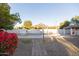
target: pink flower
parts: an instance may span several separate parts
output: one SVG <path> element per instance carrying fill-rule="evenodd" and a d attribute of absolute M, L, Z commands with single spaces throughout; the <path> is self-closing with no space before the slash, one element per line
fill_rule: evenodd
<path fill-rule="evenodd" d="M 6 52 L 9 52 L 10 53 L 15 50 L 15 49 L 17 46 L 18 42 L 18 38 L 16 34 L 14 33 L 10 33 L 2 31 L 0 33 L 0 45 L 1 43 L 0 48 L 3 47 L 5 47 L 5 49 L 2 49 Z"/>

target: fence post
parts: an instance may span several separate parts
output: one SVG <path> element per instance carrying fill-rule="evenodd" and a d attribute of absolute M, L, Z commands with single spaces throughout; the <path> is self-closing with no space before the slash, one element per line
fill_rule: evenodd
<path fill-rule="evenodd" d="M 43 33 L 43 42 L 44 40 L 44 29 L 42 29 Z"/>

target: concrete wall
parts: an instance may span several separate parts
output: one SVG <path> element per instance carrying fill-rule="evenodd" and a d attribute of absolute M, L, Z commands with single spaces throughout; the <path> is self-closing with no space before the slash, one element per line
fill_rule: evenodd
<path fill-rule="evenodd" d="M 50 29 L 38 30 L 25 30 L 21 29 L 23 30 L 20 29 L 18 30 L 7 30 L 7 32 L 11 33 L 22 34 L 22 35 L 25 34 L 33 34 L 31 33 L 35 34 L 38 33 L 42 34 L 44 31 L 45 34 L 50 33 L 63 35 L 70 35 L 70 29 L 65 30 L 63 29 L 55 30 L 57 29 Z M 75 35 L 79 35 L 79 30 L 76 31 L 77 34 Z"/>
<path fill-rule="evenodd" d="M 7 32 L 12 33 L 16 33 L 17 35 L 20 34 L 26 34 L 26 30 L 21 29 L 23 30 L 20 29 L 18 30 L 7 30 Z"/>
<path fill-rule="evenodd" d="M 11 33 L 15 33 L 19 35 L 26 35 L 29 34 L 27 35 L 31 34 L 30 35 L 34 34 L 38 34 L 36 33 L 41 34 L 42 34 L 42 31 L 38 30 L 30 30 L 20 29 L 18 30 L 7 30 L 7 32 Z"/>
<path fill-rule="evenodd" d="M 76 31 L 77 35 L 79 35 L 79 30 Z"/>
<path fill-rule="evenodd" d="M 48 29 L 50 30 L 45 29 L 44 32 L 47 33 L 47 32 L 50 33 L 62 35 L 70 35 L 70 30 L 68 28 L 67 30 L 63 29 L 57 29 L 59 30 L 53 29 Z"/>

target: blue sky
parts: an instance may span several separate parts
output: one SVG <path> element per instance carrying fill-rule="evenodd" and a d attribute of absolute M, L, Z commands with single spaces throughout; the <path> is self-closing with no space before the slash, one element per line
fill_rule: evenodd
<path fill-rule="evenodd" d="M 74 16 L 78 16 L 79 14 L 79 4 L 75 3 L 76 4 L 72 3 L 73 4 L 69 3 L 71 4 L 65 3 L 14 3 L 16 4 L 13 3 L 8 4 L 11 6 L 11 13 L 14 13 L 19 12 L 20 14 L 20 18 L 21 16 L 22 21 L 29 20 L 31 20 L 34 25 L 40 23 L 42 23 L 53 26 L 53 25 L 57 25 L 61 22 L 65 20 L 69 20 Z"/>

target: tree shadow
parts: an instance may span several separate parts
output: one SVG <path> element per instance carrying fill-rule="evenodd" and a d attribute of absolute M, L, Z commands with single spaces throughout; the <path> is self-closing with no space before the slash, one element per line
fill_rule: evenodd
<path fill-rule="evenodd" d="M 79 49 L 77 45 L 79 44 L 75 45 L 76 43 L 76 41 L 74 45 L 74 41 L 70 42 L 72 41 L 69 41 L 66 39 L 62 37 L 58 37 L 58 39 L 56 36 L 57 42 L 58 42 L 65 46 L 66 50 L 68 51 L 69 55 L 74 55 L 79 54 Z"/>

